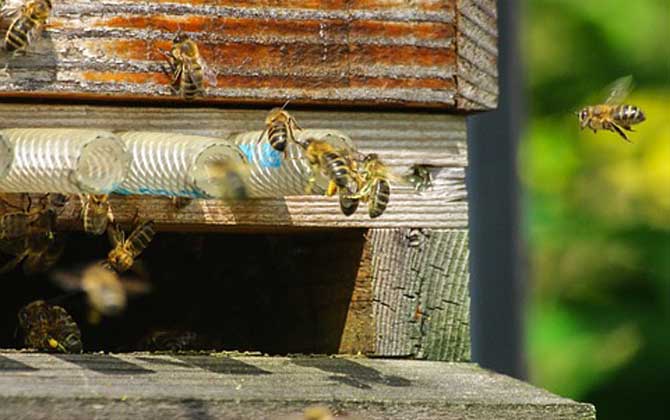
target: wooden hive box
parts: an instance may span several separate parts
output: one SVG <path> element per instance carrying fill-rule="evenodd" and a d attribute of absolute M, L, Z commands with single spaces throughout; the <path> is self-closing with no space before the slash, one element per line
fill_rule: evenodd
<path fill-rule="evenodd" d="M 268 107 L 290 100 L 290 111 L 305 128 L 334 128 L 349 134 L 362 153 L 375 152 L 398 173 L 416 164 L 429 166 L 434 185 L 420 194 L 406 189 L 394 190 L 388 210 L 379 219 L 370 219 L 362 207 L 353 217 L 342 216 L 336 198 L 301 196 L 228 203 L 215 200 L 198 200 L 178 212 L 165 197 L 113 197 L 112 206 L 117 220 L 128 223 L 135 215 L 156 220 L 159 234 L 154 255 L 146 255 L 149 264 L 170 260 L 185 238 L 212 231 L 229 239 L 205 237 L 206 244 L 228 252 L 234 260 L 253 264 L 255 276 L 229 267 L 235 275 L 246 276 L 253 285 L 219 289 L 226 292 L 231 335 L 240 330 L 242 317 L 247 331 L 261 329 L 261 339 L 234 337 L 232 350 L 256 349 L 272 353 L 335 353 L 465 362 L 470 359 L 467 194 L 465 184 L 467 154 L 465 114 L 497 107 L 497 39 L 495 2 L 488 0 L 407 1 L 403 0 L 199 0 L 109 1 L 55 0 L 52 17 L 42 39 L 32 47 L 37 53 L 9 59 L 0 89 L 0 127 L 82 127 L 118 130 L 152 130 L 216 136 L 261 129 Z M 183 30 L 199 43 L 204 58 L 218 73 L 216 84 L 204 98 L 187 103 L 171 94 L 159 50 L 168 49 L 176 30 Z M 436 365 L 445 376 L 472 375 L 474 397 L 464 394 L 444 404 L 439 396 L 421 391 L 429 383 L 417 376 L 417 400 L 435 403 L 424 418 L 448 418 L 447 413 L 459 404 L 477 405 L 479 418 L 517 418 L 513 409 L 501 417 L 498 408 L 508 406 L 503 392 L 490 399 L 484 372 Z M 592 407 L 520 392 L 508 404 L 526 404 L 525 418 L 593 418 Z M 387 418 L 383 403 L 368 408 L 363 397 L 344 392 L 333 400 L 318 393 L 303 401 L 299 394 L 262 398 L 293 409 L 309 401 L 332 403 L 366 418 Z M 38 376 L 45 362 L 8 353 L 0 357 L 0 368 Z M 0 381 L 0 400 L 17 413 L 30 409 L 30 393 L 15 392 L 12 383 Z M 59 228 L 80 231 L 79 209 L 75 199 L 61 216 Z M 216 267 L 227 253 L 210 252 L 199 264 L 212 276 L 225 276 Z M 405 363 L 388 361 L 364 374 L 387 378 Z M 62 359 L 103 374 L 107 368 L 90 368 L 91 355 Z M 203 411 L 231 401 L 235 396 L 211 394 Z M 163 276 L 187 276 L 191 267 L 165 268 Z M 261 371 L 281 369 L 274 360 L 253 361 Z M 306 381 L 299 370 L 286 372 L 285 381 Z M 86 255 L 88 245 L 78 245 L 73 259 Z M 233 301 L 252 294 L 259 297 L 235 306 Z M 182 408 L 165 405 L 165 413 L 177 415 Z M 358 385 L 342 380 L 331 386 L 345 388 Z M 332 365 L 323 371 L 339 374 L 346 371 Z M 496 386 L 523 387 L 520 383 L 502 381 Z M 38 400 L 52 398 L 35 387 Z M 102 399 L 110 402 L 119 396 L 111 391 Z M 139 399 L 159 401 L 150 392 Z M 258 269 L 270 258 L 272 266 Z M 200 366 L 191 359 L 186 366 Z"/>

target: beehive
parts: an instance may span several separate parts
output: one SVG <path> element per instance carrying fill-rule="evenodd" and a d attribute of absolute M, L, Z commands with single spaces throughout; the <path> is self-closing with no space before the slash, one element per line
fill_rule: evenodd
<path fill-rule="evenodd" d="M 223 137 L 240 132 L 261 129 L 268 107 L 290 101 L 290 111 L 305 128 L 333 128 L 349 134 L 362 153 L 376 153 L 398 173 L 416 164 L 429 166 L 434 181 L 428 190 L 418 193 L 406 188 L 394 189 L 389 207 L 382 217 L 370 219 L 363 207 L 351 217 L 342 216 L 336 199 L 319 196 L 295 196 L 228 203 L 215 200 L 196 200 L 183 209 L 175 210 L 168 199 L 142 196 L 114 197 L 111 202 L 117 220 L 125 224 L 136 216 L 155 219 L 159 232 L 154 254 L 146 256 L 158 276 L 171 276 L 187 290 L 189 272 L 208 273 L 226 286 L 197 283 L 198 290 L 183 297 L 198 300 L 198 294 L 221 293 L 230 350 L 259 350 L 271 353 L 332 353 L 456 362 L 469 361 L 468 209 L 465 179 L 467 160 L 466 113 L 494 109 L 497 99 L 497 40 L 495 3 L 487 0 L 407 1 L 403 0 L 309 1 L 222 0 L 98 1 L 55 0 L 52 18 L 43 38 L 33 47 L 42 54 L 11 58 L 0 91 L 0 127 L 82 127 L 112 130 L 148 130 Z M 187 103 L 171 94 L 159 50 L 168 48 L 176 30 L 186 31 L 201 47 L 204 58 L 218 73 L 216 84 L 205 98 Z M 345 369 L 334 365 L 321 369 L 339 378 L 333 387 L 393 386 L 394 368 L 411 377 L 403 362 L 387 362 L 389 367 L 363 368 L 357 361 L 344 362 Z M 452 401 L 480 406 L 479 418 L 495 418 L 498 407 L 529 402 L 531 395 L 519 390 L 513 402 L 494 392 L 479 378 L 456 386 L 472 387 L 473 393 Z M 206 231 L 209 253 L 193 268 L 185 256 L 181 267 L 160 269 L 160 262 L 179 260 L 180 244 Z M 590 408 L 547 397 L 525 407 L 528 418 L 558 403 L 555 419 L 591 414 Z M 383 405 L 356 404 L 362 396 L 335 393 L 342 408 L 372 418 L 388 418 Z M 304 402 L 298 394 L 281 396 L 261 387 L 251 393 L 294 410 Z M 79 205 L 73 201 L 59 219 L 59 229 L 80 230 Z M 430 418 L 448 418 L 449 407 L 435 394 L 419 394 L 416 401 L 432 401 Z M 81 368 L 106 372 L 104 359 L 67 357 Z M 233 364 L 257 363 L 262 374 L 277 369 L 275 358 L 266 362 L 230 359 Z M 0 366 L 30 366 L 31 361 L 8 352 Z M 436 364 L 443 375 L 481 375 L 474 370 L 452 371 L 450 365 Z M 13 396 L 10 383 L 0 383 L 0 399 Z M 431 382 L 420 375 L 413 385 L 420 391 Z M 349 368 L 375 380 L 350 379 Z M 311 399 L 328 403 L 334 401 L 317 393 Z M 242 337 L 241 330 L 257 332 L 261 337 Z M 389 407 L 401 403 L 397 394 L 388 401 Z M 224 403 L 232 396 L 210 394 Z M 22 406 L 20 401 L 7 406 L 18 412 Z M 80 257 L 88 251 L 74 247 Z M 182 412 L 167 406 L 166 413 Z M 221 263 L 228 254 L 233 262 Z M 244 404 L 253 408 L 253 397 Z M 224 371 L 244 375 L 240 370 Z"/>

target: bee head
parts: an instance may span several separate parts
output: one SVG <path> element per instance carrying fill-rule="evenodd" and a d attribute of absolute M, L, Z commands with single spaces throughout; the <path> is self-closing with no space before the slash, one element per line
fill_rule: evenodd
<path fill-rule="evenodd" d="M 108 254 L 108 259 L 111 266 L 115 269 L 120 272 L 128 270 L 133 265 L 134 261 L 132 256 L 125 252 L 118 252 L 114 249 Z"/>
<path fill-rule="evenodd" d="M 51 9 L 50 2 L 44 1 L 34 1 L 26 4 L 26 14 L 31 16 L 33 19 L 45 21 L 49 16 Z"/>
<path fill-rule="evenodd" d="M 588 108 L 584 108 L 577 112 L 577 113 L 580 123 L 581 128 L 583 128 L 586 126 L 589 119 L 590 113 Z"/>

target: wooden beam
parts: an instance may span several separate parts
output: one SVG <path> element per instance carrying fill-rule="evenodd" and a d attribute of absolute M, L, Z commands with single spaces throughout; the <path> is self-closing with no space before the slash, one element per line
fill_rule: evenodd
<path fill-rule="evenodd" d="M 116 420 L 142 417 L 186 419 L 199 418 L 297 420 L 303 419 L 302 413 L 308 406 L 325 405 L 341 418 L 374 420 L 387 419 L 438 419 L 452 420 L 465 418 L 515 420 L 545 419 L 550 420 L 596 420 L 593 405 L 574 402 L 502 375 L 483 370 L 474 365 L 402 360 L 373 360 L 361 358 L 295 357 L 267 357 L 233 354 L 190 355 L 112 354 L 58 355 L 2 352 L 0 356 L 0 404 L 6 418 L 75 419 L 102 417 Z"/>
<path fill-rule="evenodd" d="M 388 357 L 409 356 L 428 360 L 468 361 L 470 356 L 469 307 L 468 234 L 466 229 L 449 230 L 429 229 L 394 229 L 390 230 L 374 229 L 368 234 L 372 247 L 372 262 L 373 314 L 376 334 L 375 355 Z"/>
<path fill-rule="evenodd" d="M 293 114 L 305 128 L 330 128 L 340 130 L 350 135 L 359 149 L 365 153 L 375 152 L 399 174 L 414 164 L 431 165 L 434 185 L 427 191 L 418 193 L 407 187 L 394 188 L 389 209 L 378 219 L 370 219 L 363 205 L 354 216 L 346 217 L 341 214 L 337 199 L 318 196 L 293 196 L 277 199 L 250 200 L 231 204 L 215 200 L 200 200 L 177 212 L 167 199 L 151 197 L 119 197 L 112 200 L 114 212 L 121 222 L 128 222 L 138 213 L 140 217 L 155 219 L 160 230 L 213 230 L 234 227 L 322 227 L 326 228 L 357 227 L 393 228 L 404 227 L 467 228 L 467 196 L 465 186 L 465 168 L 467 164 L 465 117 L 426 113 L 297 111 Z M 237 133 L 261 128 L 266 111 L 187 108 L 161 108 L 0 104 L 0 128 L 21 127 L 82 127 L 115 130 L 151 130 L 224 137 Z M 66 229 L 80 229 L 78 200 L 74 200 L 61 216 L 62 227 Z"/>
<path fill-rule="evenodd" d="M 491 34 L 495 32 L 494 7 L 481 2 L 455 0 L 410 2 L 402 0 L 384 1 L 369 0 L 345 1 L 317 0 L 301 2 L 211 0 L 185 1 L 142 1 L 108 0 L 103 3 L 80 0 L 61 0 L 54 3 L 52 16 L 43 36 L 25 57 L 3 57 L 9 64 L 0 87 L 0 96 L 107 100 L 111 99 L 181 101 L 172 94 L 163 68 L 164 58 L 158 51 L 169 49 L 175 33 L 181 29 L 198 42 L 203 56 L 217 74 L 216 86 L 211 87 L 203 101 L 207 103 L 281 103 L 288 99 L 300 104 L 415 106 L 468 111 L 489 109 L 495 102 L 495 65 L 496 47 Z M 474 66 L 472 76 L 467 66 Z"/>

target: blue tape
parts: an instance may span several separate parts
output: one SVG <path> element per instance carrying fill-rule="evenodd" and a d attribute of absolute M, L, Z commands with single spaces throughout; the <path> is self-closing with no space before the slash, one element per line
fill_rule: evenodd
<path fill-rule="evenodd" d="M 278 168 L 281 166 L 282 158 L 282 153 L 276 150 L 268 143 L 257 143 L 253 144 L 245 144 L 239 145 L 239 148 L 245 155 L 250 164 L 254 164 L 266 168 Z M 253 152 L 260 150 L 257 154 Z"/>

